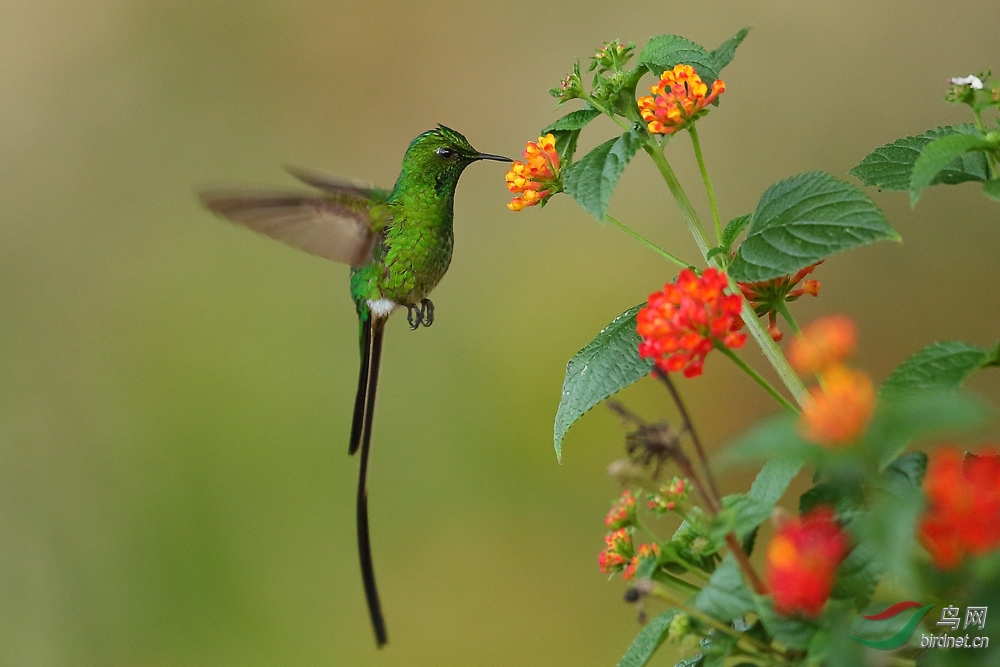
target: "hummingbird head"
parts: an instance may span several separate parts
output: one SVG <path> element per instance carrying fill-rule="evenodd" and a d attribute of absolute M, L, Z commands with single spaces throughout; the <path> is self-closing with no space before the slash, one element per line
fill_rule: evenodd
<path fill-rule="evenodd" d="M 423 133 L 414 139 L 407 150 L 403 161 L 404 175 L 408 172 L 413 175 L 420 174 L 426 176 L 433 175 L 437 189 L 454 188 L 457 184 L 459 176 L 469 164 L 481 160 L 490 160 L 512 162 L 510 158 L 498 155 L 481 153 L 474 148 L 462 134 L 440 124 L 437 128 Z"/>

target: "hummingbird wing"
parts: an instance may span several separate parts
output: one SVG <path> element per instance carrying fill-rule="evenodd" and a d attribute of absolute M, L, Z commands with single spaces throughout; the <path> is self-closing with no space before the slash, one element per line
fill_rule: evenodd
<path fill-rule="evenodd" d="M 285 165 L 285 170 L 304 183 L 331 193 L 352 194 L 363 197 L 378 203 L 385 203 L 391 195 L 389 191 L 364 181 L 344 178 L 319 170 L 311 168 Z"/>
<path fill-rule="evenodd" d="M 199 198 L 207 208 L 233 222 L 315 255 L 359 267 L 370 261 L 377 237 L 373 230 L 371 207 L 379 203 L 356 189 L 351 190 L 329 191 L 323 194 L 306 194 L 285 192 L 241 190 L 204 191 L 199 193 Z"/>

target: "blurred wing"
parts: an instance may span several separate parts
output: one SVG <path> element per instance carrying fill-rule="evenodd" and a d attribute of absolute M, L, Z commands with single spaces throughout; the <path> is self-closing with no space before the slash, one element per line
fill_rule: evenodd
<path fill-rule="evenodd" d="M 320 170 L 285 165 L 285 170 L 304 183 L 331 193 L 335 193 L 359 196 L 380 203 L 384 203 L 388 200 L 390 192 L 372 184 L 361 181 L 339 177 Z"/>
<path fill-rule="evenodd" d="M 319 195 L 273 192 L 231 191 L 207 191 L 198 193 L 202 203 L 210 210 L 233 222 L 315 255 L 357 267 L 362 266 L 370 260 L 376 240 L 370 215 L 371 201 L 356 193 L 343 192 Z"/>

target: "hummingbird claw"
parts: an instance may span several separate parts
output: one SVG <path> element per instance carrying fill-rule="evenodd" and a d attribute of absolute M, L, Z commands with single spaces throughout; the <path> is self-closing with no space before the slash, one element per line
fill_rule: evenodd
<path fill-rule="evenodd" d="M 407 322 L 412 330 L 417 330 L 421 325 L 428 327 L 434 322 L 434 308 L 433 304 L 430 300 L 425 298 L 418 304 L 407 305 Z"/>
<path fill-rule="evenodd" d="M 422 308 L 422 323 L 426 328 L 432 325 L 434 321 L 434 305 L 430 300 L 425 298 L 421 302 Z"/>

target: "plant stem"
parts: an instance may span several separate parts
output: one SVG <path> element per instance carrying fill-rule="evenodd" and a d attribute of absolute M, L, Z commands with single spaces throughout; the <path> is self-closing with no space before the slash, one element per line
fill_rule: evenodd
<path fill-rule="evenodd" d="M 796 321 L 788 309 L 785 301 L 779 301 L 775 307 L 776 310 L 788 324 L 790 328 L 795 335 L 800 335 L 801 331 Z"/>
<path fill-rule="evenodd" d="M 722 240 L 722 228 L 715 195 L 705 163 L 696 126 L 692 124 L 688 129 L 691 139 L 693 148 L 707 193 L 712 212 L 716 236 L 716 244 L 721 246 Z"/>
<path fill-rule="evenodd" d="M 797 407 L 790 402 L 783 396 L 765 379 L 744 361 L 732 350 L 721 344 L 716 344 L 716 348 L 723 352 L 727 356 L 782 406 L 791 412 L 797 414 L 799 411 Z"/>
<path fill-rule="evenodd" d="M 662 152 L 661 147 L 650 139 L 643 146 L 656 165 L 675 200 L 700 251 L 707 263 L 721 270 L 725 270 L 724 261 L 718 256 L 708 263 L 707 256 L 709 249 L 700 220 L 691 203 Z M 769 335 L 761 325 L 748 302 L 744 299 L 741 314 L 746 327 L 783 383 L 797 402 L 801 404 L 806 398 L 805 388 Z M 735 280 L 729 277 L 729 288 L 735 294 L 741 293 Z"/>
<path fill-rule="evenodd" d="M 717 504 L 721 504 L 721 498 L 709 465 L 707 456 L 684 404 L 676 388 L 666 373 L 662 372 L 659 368 L 655 368 L 654 373 L 666 386 L 683 420 L 682 431 L 687 431 L 690 435 L 706 477 L 709 488 Z"/>
<path fill-rule="evenodd" d="M 696 212 L 662 151 L 662 147 L 649 138 L 643 145 L 644 150 L 649 154 L 664 180 L 681 211 L 687 225 L 698 246 L 703 258 L 707 256 L 709 248 L 701 222 Z"/>
<path fill-rule="evenodd" d="M 689 268 L 691 264 L 680 259 L 650 241 L 626 225 L 609 215 L 605 215 L 605 220 L 624 232 L 636 240 L 649 249 L 655 252 L 664 258 L 682 268 Z"/>

